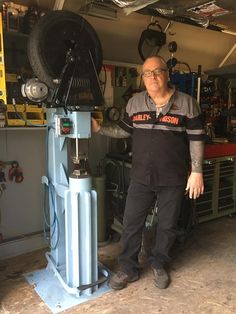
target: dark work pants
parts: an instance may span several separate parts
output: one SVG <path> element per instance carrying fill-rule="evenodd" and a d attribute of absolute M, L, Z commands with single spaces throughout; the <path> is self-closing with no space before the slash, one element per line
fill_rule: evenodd
<path fill-rule="evenodd" d="M 126 201 L 125 211 L 123 221 L 123 233 L 121 238 L 122 250 L 119 258 L 119 262 L 121 269 L 129 273 L 138 272 L 139 268 L 138 257 L 141 248 L 142 240 L 142 235 L 147 215 L 149 212 L 155 198 L 158 197 L 158 205 L 157 218 L 156 233 L 152 250 L 152 254 L 150 257 L 150 264 L 154 267 L 162 267 L 165 263 L 170 261 L 170 250 L 175 241 L 177 233 L 177 224 L 180 213 L 181 205 L 183 198 L 185 186 L 177 186 L 152 188 L 141 184 L 131 180 Z"/>

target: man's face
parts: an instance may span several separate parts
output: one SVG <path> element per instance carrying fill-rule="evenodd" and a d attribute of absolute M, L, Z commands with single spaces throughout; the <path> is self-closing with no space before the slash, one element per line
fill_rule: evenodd
<path fill-rule="evenodd" d="M 168 87 L 167 83 L 168 81 L 168 71 L 166 65 L 160 60 L 156 58 L 149 58 L 143 65 L 143 76 L 142 74 L 144 84 L 148 92 L 158 92 L 165 91 Z"/>

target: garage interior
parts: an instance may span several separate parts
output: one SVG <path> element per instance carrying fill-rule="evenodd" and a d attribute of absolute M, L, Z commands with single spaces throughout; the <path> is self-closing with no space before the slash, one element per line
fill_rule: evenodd
<path fill-rule="evenodd" d="M 236 113 L 235 109 L 236 93 L 236 36 L 236 4 L 231 0 L 213 1 L 111 1 L 39 0 L 18 1 L 1 1 L 0 130 L 0 313 L 203 313 L 236 313 L 235 291 L 236 285 L 235 256 L 236 222 Z M 111 291 L 107 285 L 107 277 L 118 268 L 117 259 L 120 249 L 120 238 L 122 231 L 122 221 L 131 168 L 132 144 L 128 139 L 113 139 L 89 132 L 90 114 L 100 122 L 108 125 L 120 120 L 129 97 L 142 90 L 141 73 L 142 58 L 159 54 L 168 62 L 172 83 L 178 89 L 190 94 L 198 100 L 204 116 L 206 136 L 203 168 L 205 193 L 194 202 L 184 197 L 182 210 L 179 220 L 179 235 L 173 250 L 173 260 L 170 265 L 171 283 L 167 290 L 159 290 L 153 285 L 152 271 L 146 263 L 155 227 L 155 203 L 150 210 L 143 233 L 143 245 L 140 253 L 141 279 L 120 291 Z M 90 45 L 93 62 L 86 56 L 87 50 L 79 47 L 78 52 L 82 61 L 68 63 L 66 80 L 72 75 L 83 75 L 98 72 L 98 81 L 93 81 L 92 98 L 80 98 L 82 110 L 74 105 L 64 112 L 60 106 L 50 106 L 50 91 L 55 88 L 54 78 L 61 73 L 64 64 L 57 69 L 61 54 L 60 38 L 65 30 L 72 33 L 74 24 L 79 29 L 81 25 L 87 25 L 83 40 Z M 76 210 L 65 218 L 64 207 L 73 209 L 73 179 L 69 184 L 68 175 L 77 171 L 86 175 L 88 170 L 92 175 L 86 183 L 91 191 L 88 196 L 81 186 L 83 201 L 77 200 L 80 207 L 97 208 L 97 217 L 78 216 L 79 225 L 74 224 Z M 54 26 L 41 22 L 43 18 L 60 10 Z M 56 214 L 53 218 L 48 203 L 52 205 L 52 193 L 56 193 Z M 65 101 L 66 88 L 61 83 L 57 98 L 61 102 Z M 48 126 L 53 121 L 56 110 L 58 126 L 53 136 Z M 98 294 L 93 293 L 93 286 L 86 286 L 87 282 L 96 281 Z M 74 232 L 82 236 L 76 248 Z M 71 81 L 78 88 L 87 81 Z M 53 190 L 48 182 L 49 176 L 54 178 Z M 71 129 L 71 120 L 76 126 L 76 136 Z M 69 283 L 64 284 L 64 265 Z M 67 47 L 69 52 L 74 45 L 71 40 Z M 140 40 L 147 33 L 155 36 Z M 63 271 L 53 264 L 63 264 Z M 72 72 L 71 64 L 76 67 L 77 73 Z M 73 247 L 72 253 L 63 247 Z M 79 282 L 81 290 L 73 288 Z M 50 71 L 40 68 L 43 63 Z M 84 59 L 89 68 L 84 70 Z M 62 150 L 53 149 L 59 145 Z M 82 297 L 84 290 L 89 292 Z M 43 37 L 47 39 L 42 46 Z"/>

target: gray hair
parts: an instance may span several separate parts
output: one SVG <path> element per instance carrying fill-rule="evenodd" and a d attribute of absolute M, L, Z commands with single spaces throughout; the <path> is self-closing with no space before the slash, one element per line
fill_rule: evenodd
<path fill-rule="evenodd" d="M 145 59 L 144 64 L 143 62 L 143 67 L 145 63 L 151 59 L 155 59 L 161 61 L 161 63 L 165 66 L 166 70 L 168 67 L 166 62 L 164 58 L 160 56 L 156 55 L 158 56 L 151 56 Z"/>

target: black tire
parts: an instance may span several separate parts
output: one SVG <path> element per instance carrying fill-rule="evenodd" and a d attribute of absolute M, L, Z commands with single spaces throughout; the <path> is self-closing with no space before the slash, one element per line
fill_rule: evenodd
<path fill-rule="evenodd" d="M 68 50 L 68 43 L 72 42 L 76 43 L 76 49 L 80 49 L 80 47 L 85 47 L 89 49 L 93 59 L 97 72 L 100 72 L 102 64 L 102 49 L 100 41 L 93 27 L 82 17 L 72 12 L 64 11 L 53 11 L 40 18 L 38 22 L 34 27 L 30 35 L 28 43 L 28 55 L 31 66 L 36 76 L 51 88 L 55 87 L 53 81 L 55 78 L 59 78 L 66 61 L 66 53 Z"/>

